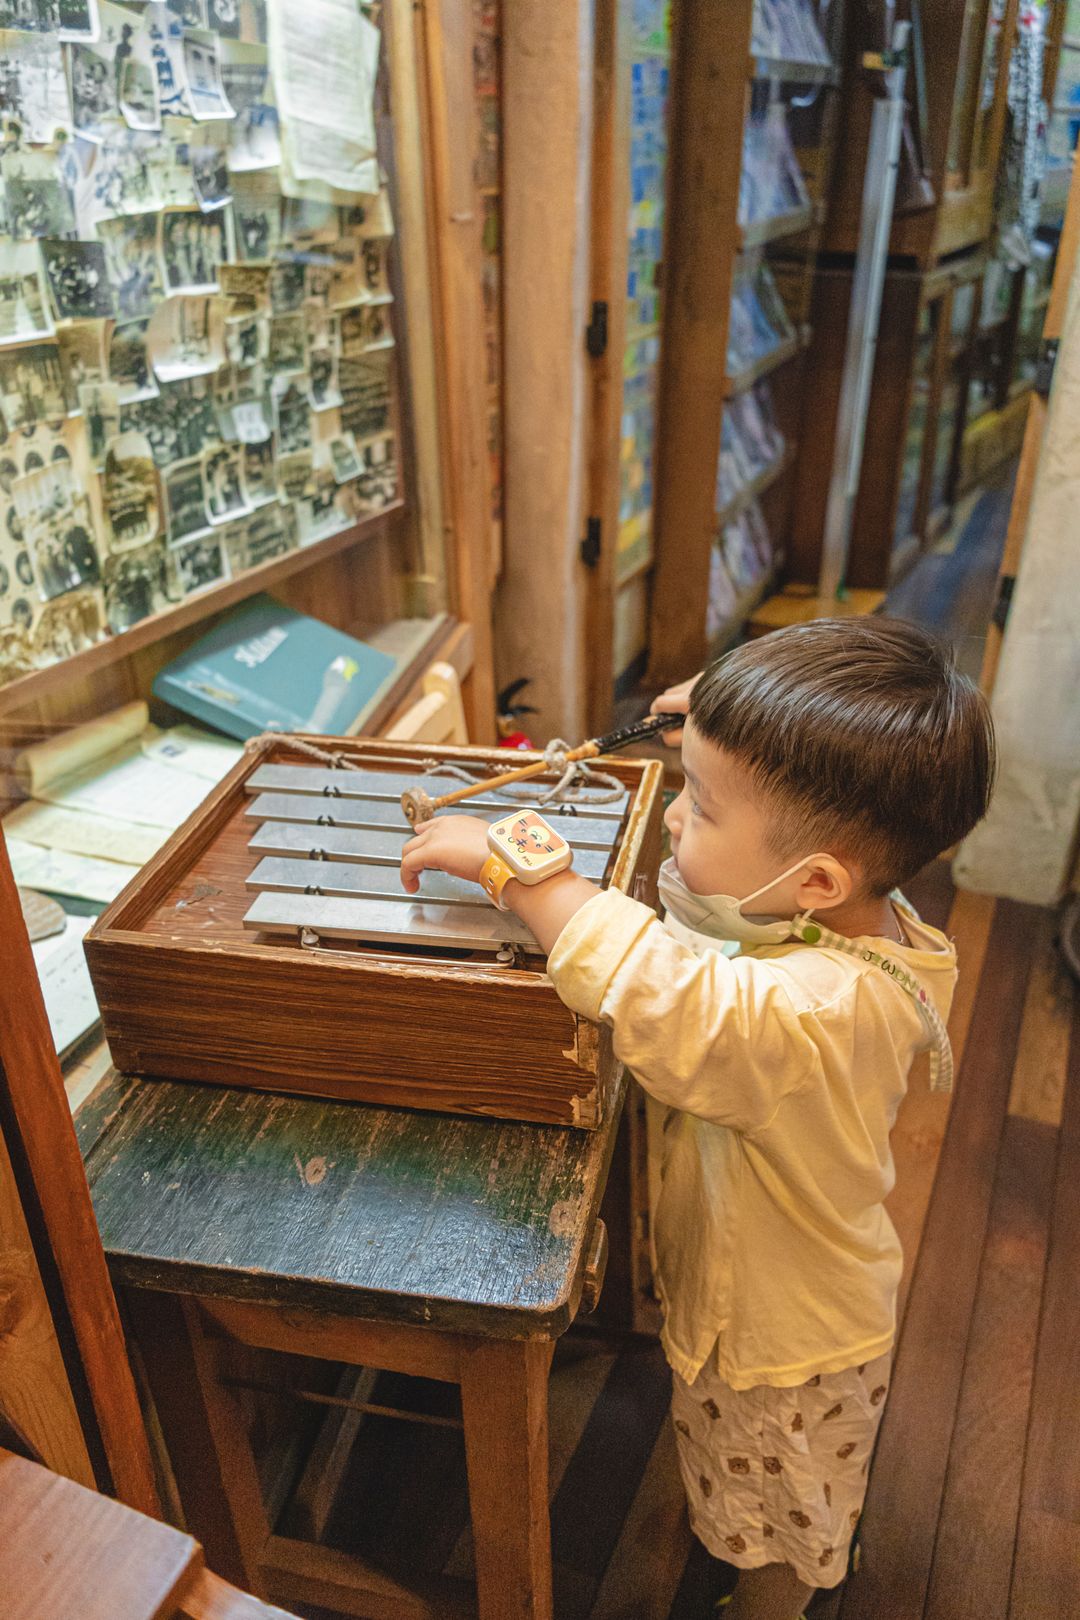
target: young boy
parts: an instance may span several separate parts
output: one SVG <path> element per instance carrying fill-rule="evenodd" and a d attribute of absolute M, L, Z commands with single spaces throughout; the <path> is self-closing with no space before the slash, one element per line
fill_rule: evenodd
<path fill-rule="evenodd" d="M 895 1180 L 889 1138 L 915 1054 L 930 1050 L 933 1070 L 950 1068 L 944 1030 L 957 972 L 954 948 L 892 892 L 984 815 L 994 774 L 994 741 L 986 703 L 932 639 L 908 623 L 872 618 L 798 625 L 737 648 L 693 684 L 682 747 L 686 786 L 665 814 L 674 856 L 660 875 L 667 927 L 644 904 L 565 871 L 531 888 L 511 879 L 501 896 L 549 953 L 548 971 L 562 999 L 578 1013 L 612 1026 L 615 1052 L 668 1110 L 656 1238 L 664 1349 L 674 1371 L 673 1416 L 692 1526 L 709 1551 L 741 1568 L 731 1620 L 796 1620 L 814 1588 L 842 1580 L 888 1385 L 902 1253 L 883 1203 Z M 426 824 L 405 847 L 401 880 L 411 893 L 428 867 L 476 880 L 487 855 L 486 822 L 451 815 Z"/>

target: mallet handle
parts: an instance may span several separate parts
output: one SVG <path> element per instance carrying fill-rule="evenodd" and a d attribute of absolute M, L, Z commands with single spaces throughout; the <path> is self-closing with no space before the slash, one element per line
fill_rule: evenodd
<path fill-rule="evenodd" d="M 565 759 L 569 762 L 595 757 L 684 724 L 685 715 L 658 714 L 590 740 L 567 752 Z M 465 785 L 461 788 L 433 799 L 432 809 L 441 809 L 478 795 L 542 774 L 549 768 L 545 758 L 530 765 L 483 780 Z"/>

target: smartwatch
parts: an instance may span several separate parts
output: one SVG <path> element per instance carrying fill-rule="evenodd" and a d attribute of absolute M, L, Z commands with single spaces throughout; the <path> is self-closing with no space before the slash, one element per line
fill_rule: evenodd
<path fill-rule="evenodd" d="M 505 817 L 489 827 L 487 837 L 490 853 L 480 873 L 479 882 L 491 901 L 501 910 L 507 909 L 502 899 L 503 888 L 514 877 L 526 885 L 534 885 L 568 868 L 572 862 L 572 851 L 566 840 L 549 825 L 539 813 L 530 810 Z"/>

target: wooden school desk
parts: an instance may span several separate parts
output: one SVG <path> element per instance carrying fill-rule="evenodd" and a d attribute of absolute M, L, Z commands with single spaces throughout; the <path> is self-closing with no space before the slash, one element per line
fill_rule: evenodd
<path fill-rule="evenodd" d="M 204 1546 L 209 1568 L 260 1596 L 325 1605 L 353 1615 L 412 1620 L 443 1613 L 476 1614 L 483 1620 L 552 1620 L 551 1565 L 547 1480 L 547 1381 L 554 1345 L 602 1274 L 604 1234 L 597 1215 L 615 1139 L 618 1111 L 596 1132 L 386 1109 L 159 1080 L 137 1080 L 112 1073 L 76 1118 L 101 1235 L 115 1284 L 124 1290 L 190 1531 Z M 360 1559 L 274 1534 L 263 1510 L 255 1467 L 236 1397 L 220 1374 L 219 1357 L 228 1338 L 249 1346 L 459 1383 L 479 1598 L 416 1593 Z"/>

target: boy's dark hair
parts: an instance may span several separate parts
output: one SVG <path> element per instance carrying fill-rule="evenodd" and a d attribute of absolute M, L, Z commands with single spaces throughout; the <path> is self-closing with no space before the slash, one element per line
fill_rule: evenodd
<path fill-rule="evenodd" d="M 877 617 L 825 619 L 788 627 L 741 646 L 709 668 L 693 687 L 689 712 L 697 732 L 740 762 L 771 802 L 768 841 L 778 854 L 809 853 L 804 843 L 858 860 L 871 892 L 884 895 L 970 831 L 986 812 L 995 773 L 994 733 L 988 705 L 974 685 L 957 670 L 952 653 L 914 623 Z"/>

